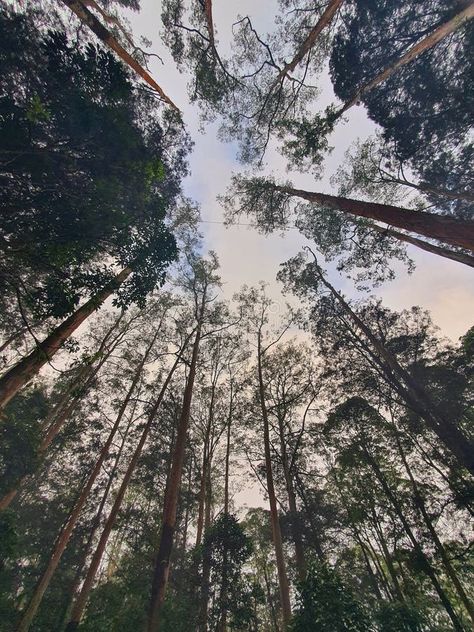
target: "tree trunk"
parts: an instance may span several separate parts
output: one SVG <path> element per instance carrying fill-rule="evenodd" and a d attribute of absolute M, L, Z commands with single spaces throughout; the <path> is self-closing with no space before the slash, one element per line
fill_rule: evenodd
<path fill-rule="evenodd" d="M 47 588 L 52 578 L 75 527 L 92 488 L 101 471 L 104 462 L 107 456 L 113 440 L 118 430 L 122 419 L 140 378 L 145 363 L 158 335 L 157 331 L 136 370 L 128 391 L 118 413 L 112 429 L 86 482 L 73 508 L 65 525 L 58 536 L 47 566 L 36 587 L 31 600 L 21 619 L 17 632 L 27 632 L 33 620 Z"/>
<path fill-rule="evenodd" d="M 440 540 L 430 517 L 419 489 L 408 462 L 399 437 L 398 432 L 395 428 L 394 432 L 399 453 L 412 486 L 415 504 L 430 534 L 436 549 L 440 557 L 447 576 L 450 578 L 461 602 L 464 606 L 473 624 L 474 624 L 474 607 L 463 587 L 444 547 Z"/>
<path fill-rule="evenodd" d="M 159 408 L 166 392 L 168 386 L 179 363 L 185 347 L 183 347 L 177 357 L 161 389 L 156 401 L 149 414 L 147 422 L 143 430 L 125 474 L 106 522 L 92 559 L 85 579 L 79 595 L 76 600 L 72 610 L 71 618 L 66 629 L 69 632 L 75 631 L 78 627 L 99 567 L 111 532 L 122 504 L 125 494 L 134 471 L 138 462 Z"/>
<path fill-rule="evenodd" d="M 98 38 L 110 48 L 131 68 L 146 82 L 153 88 L 162 100 L 179 113 L 179 109 L 150 75 L 119 43 L 109 30 L 103 26 L 93 13 L 89 10 L 81 0 L 62 0 L 64 4 L 76 14 L 81 21 L 91 29 Z"/>
<path fill-rule="evenodd" d="M 58 326 L 53 331 L 37 348 L 8 371 L 0 379 L 0 411 L 22 387 L 26 385 L 55 354 L 73 333 L 127 278 L 132 272 L 130 268 L 126 268 L 117 275 L 112 283 L 96 294 Z"/>
<path fill-rule="evenodd" d="M 161 608 L 165 597 L 170 567 L 170 558 L 173 546 L 176 523 L 177 503 L 181 480 L 190 416 L 192 397 L 200 344 L 202 323 L 204 314 L 206 293 L 204 291 L 201 306 L 187 382 L 184 393 L 182 410 L 178 421 L 177 434 L 173 454 L 170 475 L 165 492 L 161 534 L 158 551 L 156 556 L 147 626 L 147 632 L 155 632 L 159 631 Z"/>
<path fill-rule="evenodd" d="M 258 348 L 257 355 L 259 390 L 259 394 L 263 423 L 263 429 L 267 490 L 269 498 L 272 532 L 276 558 L 279 582 L 281 603 L 284 629 L 288 628 L 291 618 L 291 609 L 289 589 L 286 567 L 283 551 L 282 539 L 273 477 L 271 455 L 269 426 L 269 422 L 265 399 L 265 387 L 263 378 L 261 336 L 260 330 L 258 336 Z"/>
<path fill-rule="evenodd" d="M 458 632 L 464 632 L 464 628 L 461 623 L 446 593 L 439 582 L 435 571 L 416 538 L 411 528 L 395 495 L 392 491 L 379 467 L 377 462 L 367 450 L 364 450 L 367 460 L 371 467 L 385 494 L 392 505 L 402 524 L 407 535 L 413 546 L 418 558 L 422 564 L 423 571 L 428 576 L 446 611 L 453 625 L 454 629 Z"/>
<path fill-rule="evenodd" d="M 350 307 L 344 299 L 326 279 L 316 263 L 319 279 L 330 291 L 357 326 L 366 336 L 382 360 L 398 381 L 398 391 L 410 407 L 414 409 L 441 441 L 456 457 L 461 465 L 467 468 L 470 472 L 474 474 L 474 446 L 452 422 L 440 416 L 437 412 L 428 395 L 407 371 L 400 365 L 395 357 L 378 339 L 369 328 Z"/>
<path fill-rule="evenodd" d="M 274 189 L 290 196 L 299 197 L 313 203 L 337 210 L 341 212 L 378 221 L 452 245 L 474 251 L 474 221 L 457 219 L 453 217 L 434 214 L 422 211 L 417 211 L 385 204 L 381 204 L 297 189 L 288 186 L 272 185 Z"/>
<path fill-rule="evenodd" d="M 336 114 L 336 118 L 340 117 L 350 108 L 359 102 L 363 97 L 367 93 L 390 77 L 397 71 L 412 61 L 419 55 L 433 47 L 443 39 L 464 25 L 466 22 L 474 17 L 474 3 L 469 1 L 469 5 L 447 22 L 439 26 L 429 35 L 416 44 L 411 48 L 401 57 L 371 80 L 358 89 L 354 95 L 350 98 Z"/>
<path fill-rule="evenodd" d="M 287 63 L 278 75 L 275 81 L 272 85 L 271 90 L 272 91 L 278 82 L 294 70 L 314 46 L 316 41 L 320 34 L 332 21 L 343 0 L 330 0 L 316 25 L 311 30 L 296 53 L 291 62 Z"/>
<path fill-rule="evenodd" d="M 214 26 L 213 21 L 212 0 L 204 0 L 204 9 L 209 37 L 210 42 L 212 47 L 215 48 Z"/>
<path fill-rule="evenodd" d="M 429 242 L 419 239 L 389 228 L 384 228 L 376 224 L 372 224 L 370 228 L 382 234 L 407 243 L 428 252 L 463 264 L 474 268 L 474 256 L 458 251 L 453 250 L 443 247 L 437 246 Z"/>

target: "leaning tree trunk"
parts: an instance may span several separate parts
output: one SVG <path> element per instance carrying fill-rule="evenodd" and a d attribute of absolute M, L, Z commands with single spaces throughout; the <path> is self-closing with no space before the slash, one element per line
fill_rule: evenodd
<path fill-rule="evenodd" d="M 284 628 L 287 628 L 291 619 L 291 609 L 288 579 L 283 551 L 282 537 L 281 532 L 273 477 L 271 456 L 270 439 L 269 422 L 265 399 L 265 388 L 263 376 L 261 338 L 261 334 L 259 331 L 258 338 L 257 360 L 258 366 L 259 396 L 263 422 L 263 432 L 267 489 L 269 500 L 272 532 L 276 558 L 282 611 Z"/>
<path fill-rule="evenodd" d="M 83 367 L 74 382 L 67 390 L 64 396 L 59 403 L 45 421 L 43 425 L 46 431 L 38 448 L 38 457 L 41 462 L 49 447 L 62 428 L 64 424 L 71 416 L 74 410 L 84 395 L 102 366 L 113 351 L 114 346 L 104 353 L 105 346 L 110 335 L 122 318 L 122 314 L 107 333 L 97 351 L 94 355 L 94 359 L 101 358 L 95 368 L 90 364 L 87 364 Z M 29 473 L 16 481 L 14 485 L 0 500 L 0 512 L 8 507 L 18 494 L 23 485 L 32 477 Z"/>
<path fill-rule="evenodd" d="M 62 0 L 64 4 L 76 14 L 81 21 L 91 29 L 98 38 L 110 48 L 131 68 L 145 81 L 153 88 L 162 100 L 179 113 L 178 108 L 151 76 L 119 43 L 109 30 L 103 26 L 103 25 L 81 0 Z"/>
<path fill-rule="evenodd" d="M 156 556 L 147 626 L 147 632 L 158 632 L 160 623 L 160 615 L 165 596 L 170 568 L 170 558 L 173 547 L 176 522 L 178 496 L 181 482 L 190 415 L 194 384 L 200 344 L 202 323 L 205 306 L 205 291 L 203 295 L 187 382 L 184 393 L 182 410 L 178 421 L 177 434 L 173 452 L 171 469 L 165 492 L 160 541 L 158 551 Z"/>
<path fill-rule="evenodd" d="M 90 492 L 100 473 L 113 441 L 118 431 L 122 419 L 142 373 L 143 368 L 158 335 L 158 330 L 146 351 L 136 370 L 125 398 L 120 408 L 113 426 L 94 466 L 68 518 L 57 539 L 46 569 L 37 584 L 30 602 L 23 615 L 17 632 L 27 632 L 41 603 L 44 594 L 52 578 L 69 541 L 71 535 L 80 517 L 82 510 L 86 503 Z"/>
<path fill-rule="evenodd" d="M 279 81 L 284 78 L 290 73 L 294 71 L 299 64 L 315 45 L 317 39 L 322 31 L 330 25 L 337 11 L 344 0 L 330 0 L 326 8 L 322 14 L 319 20 L 309 33 L 303 42 L 291 61 L 287 63 L 279 73 L 271 88 L 272 91 Z"/>
<path fill-rule="evenodd" d="M 474 268 L 474 256 L 462 252 L 449 249 L 449 248 L 437 246 L 429 242 L 419 239 L 389 228 L 384 228 L 376 224 L 372 223 L 370 229 L 392 238 L 396 239 L 417 247 L 425 251 L 463 264 Z"/>
<path fill-rule="evenodd" d="M 125 268 L 115 278 L 112 283 L 99 292 L 79 308 L 57 327 L 53 331 L 45 340 L 38 345 L 36 349 L 13 367 L 0 378 L 0 410 L 8 403 L 21 388 L 27 384 L 56 353 L 66 341 L 89 316 L 100 307 L 105 300 L 125 281 L 132 272 L 131 268 Z"/>
<path fill-rule="evenodd" d="M 299 197 L 313 203 L 334 209 L 347 214 L 379 221 L 402 229 L 458 247 L 465 248 L 474 252 L 474 221 L 468 220 L 462 220 L 451 217 L 420 211 L 416 211 L 391 205 L 364 201 L 297 189 L 288 186 L 270 185 L 274 189 L 290 196 Z"/>
<path fill-rule="evenodd" d="M 358 89 L 355 93 L 337 112 L 335 116 L 336 119 L 343 115 L 346 111 L 359 102 L 363 96 L 372 90 L 378 85 L 385 81 L 397 71 L 412 61 L 418 56 L 435 45 L 462 26 L 469 20 L 474 17 L 474 3 L 471 1 L 466 7 L 447 22 L 439 26 L 429 35 L 416 44 L 411 48 L 401 57 L 371 80 Z"/>
<path fill-rule="evenodd" d="M 427 529 L 430 534 L 445 570 L 446 574 L 450 579 L 458 595 L 459 599 L 464 606 L 473 624 L 474 630 L 474 606 L 467 594 L 451 562 L 444 546 L 440 540 L 432 521 L 426 508 L 424 501 L 410 467 L 397 432 L 396 428 L 394 432 L 399 453 L 412 486 L 415 505 L 420 513 Z"/>
<path fill-rule="evenodd" d="M 461 623 L 445 591 L 441 585 L 438 579 L 435 571 L 414 534 L 395 495 L 386 480 L 377 462 L 367 450 L 363 450 L 371 467 L 385 494 L 392 505 L 403 526 L 406 533 L 413 546 L 418 558 L 422 564 L 422 570 L 430 580 L 444 607 L 451 621 L 456 632 L 464 632 L 464 628 Z"/>
<path fill-rule="evenodd" d="M 397 391 L 404 399 L 407 404 L 422 418 L 430 429 L 453 454 L 458 460 L 460 464 L 474 474 L 474 445 L 459 429 L 452 421 L 443 417 L 437 412 L 433 403 L 428 395 L 407 370 L 400 365 L 395 357 L 372 332 L 371 330 L 351 308 L 345 300 L 325 278 L 317 264 L 316 263 L 318 276 L 323 284 L 337 300 L 345 311 L 356 325 L 364 334 L 370 342 L 390 375 L 395 376 Z M 386 381 L 390 381 L 388 374 Z"/>
<path fill-rule="evenodd" d="M 155 403 L 148 414 L 148 418 L 118 491 L 113 505 L 105 524 L 100 538 L 90 564 L 84 583 L 72 609 L 71 617 L 65 632 L 71 632 L 77 629 L 80 623 L 81 618 L 88 599 L 108 541 L 111 532 L 121 507 L 126 491 L 154 422 L 158 411 L 164 397 L 169 384 L 181 359 L 185 346 L 183 346 L 169 372 L 166 379 L 161 388 Z"/>

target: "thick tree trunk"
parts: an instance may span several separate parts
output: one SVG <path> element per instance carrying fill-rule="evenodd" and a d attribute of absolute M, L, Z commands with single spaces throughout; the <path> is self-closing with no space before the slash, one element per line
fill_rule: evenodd
<path fill-rule="evenodd" d="M 316 41 L 320 34 L 326 27 L 330 25 L 337 11 L 344 0 L 330 0 L 327 5 L 319 20 L 309 33 L 294 56 L 291 62 L 287 63 L 282 70 L 281 70 L 271 88 L 273 90 L 277 83 L 282 79 L 295 70 L 295 69 L 315 45 Z"/>
<path fill-rule="evenodd" d="M 177 509 L 177 503 L 181 480 L 190 416 L 192 397 L 200 344 L 202 323 L 205 306 L 205 293 L 204 291 L 201 306 L 187 382 L 184 393 L 182 410 L 178 421 L 177 434 L 173 454 L 170 475 L 165 492 L 162 526 L 159 546 L 155 561 L 155 565 L 152 585 L 150 605 L 147 626 L 147 632 L 155 632 L 159 631 L 161 608 L 165 597 L 170 567 L 170 558 L 173 548 Z"/>
<path fill-rule="evenodd" d="M 458 219 L 451 217 L 407 209 L 390 205 L 358 200 L 297 189 L 287 186 L 273 185 L 274 189 L 290 196 L 298 197 L 319 205 L 329 207 L 344 213 L 381 222 L 458 247 L 465 248 L 474 252 L 474 221 Z"/>
<path fill-rule="evenodd" d="M 178 108 L 151 76 L 119 43 L 109 30 L 103 26 L 93 13 L 89 10 L 81 0 L 62 0 L 64 4 L 76 14 L 81 21 L 91 29 L 98 38 L 110 48 L 131 68 L 146 82 L 153 88 L 162 100 L 179 113 Z"/>
<path fill-rule="evenodd" d="M 210 42 L 213 48 L 215 48 L 215 44 L 214 27 L 213 19 L 212 0 L 204 0 L 204 12 L 205 12 L 207 28 Z"/>
<path fill-rule="evenodd" d="M 414 502 L 422 517 L 427 529 L 430 534 L 436 549 L 440 557 L 447 576 L 449 577 L 458 595 L 459 599 L 464 606 L 473 624 L 474 624 L 474 606 L 465 591 L 454 568 L 453 567 L 444 546 L 441 542 L 431 519 L 426 508 L 424 501 L 410 467 L 398 435 L 398 432 L 395 428 L 395 434 L 398 450 L 413 489 Z"/>
<path fill-rule="evenodd" d="M 474 268 L 474 256 L 462 252 L 456 251 L 443 247 L 437 246 L 429 242 L 413 237 L 390 228 L 384 228 L 376 224 L 372 224 L 371 229 L 382 234 L 415 246 L 425 251 L 463 264 Z"/>
<path fill-rule="evenodd" d="M 430 580 L 444 607 L 453 625 L 454 629 L 458 632 L 464 632 L 464 628 L 461 623 L 446 593 L 440 583 L 438 579 L 435 571 L 414 534 L 395 495 L 392 491 L 379 467 L 377 462 L 366 449 L 365 454 L 370 465 L 385 494 L 392 505 L 401 522 L 408 537 L 422 565 L 423 570 Z"/>
<path fill-rule="evenodd" d="M 150 353 L 157 336 L 158 331 L 153 338 L 136 370 L 125 398 L 122 403 L 113 426 L 96 462 L 72 510 L 66 523 L 58 536 L 47 566 L 36 587 L 30 602 L 22 617 L 17 632 L 27 632 L 34 618 L 42 600 L 44 594 L 52 578 L 79 518 L 91 490 L 101 471 L 104 462 L 109 452 L 110 447 L 119 429 L 121 421 L 140 378 L 145 363 Z"/>
<path fill-rule="evenodd" d="M 270 439 L 269 422 L 265 399 L 265 388 L 263 376 L 262 360 L 261 331 L 258 334 L 258 346 L 257 357 L 259 389 L 259 396 L 263 422 L 263 429 L 267 490 L 269 498 L 272 532 L 276 558 L 284 629 L 288 628 L 291 618 L 291 608 L 289 586 L 284 556 L 281 532 L 273 477 L 271 456 Z"/>
<path fill-rule="evenodd" d="M 0 410 L 7 404 L 22 387 L 26 385 L 55 354 L 65 342 L 90 315 L 99 308 L 106 299 L 123 283 L 132 272 L 130 268 L 126 268 L 117 275 L 112 283 L 90 299 L 57 327 L 53 331 L 37 348 L 8 371 L 0 379 Z"/>
<path fill-rule="evenodd" d="M 168 386 L 180 361 L 184 347 L 183 347 L 177 357 L 165 381 L 162 386 L 156 401 L 149 414 L 147 422 L 143 430 L 127 469 L 104 527 L 92 559 L 85 579 L 80 592 L 73 607 L 71 617 L 67 627 L 67 632 L 71 632 L 77 629 L 79 624 L 91 590 L 99 567 L 111 532 L 119 512 L 127 489 L 143 449 L 156 417 L 157 413 L 165 395 Z"/>
<path fill-rule="evenodd" d="M 404 398 L 406 402 L 425 422 L 430 429 L 437 435 L 440 440 L 456 457 L 462 466 L 474 474 L 474 447 L 453 422 L 440 416 L 436 410 L 429 396 L 407 371 L 400 365 L 395 357 L 378 339 L 369 328 L 350 307 L 344 299 L 326 279 L 317 265 L 318 274 L 323 285 L 327 287 L 359 329 L 364 333 L 383 362 L 395 379 L 398 392 Z"/>
<path fill-rule="evenodd" d="M 466 22 L 474 17 L 474 3 L 470 1 L 465 8 L 447 22 L 439 26 L 429 35 L 409 49 L 405 54 L 371 80 L 358 89 L 354 95 L 350 98 L 336 114 L 336 119 L 343 114 L 362 99 L 364 95 L 386 80 L 397 71 L 412 61 L 418 56 L 438 43 L 443 39 L 465 24 Z"/>

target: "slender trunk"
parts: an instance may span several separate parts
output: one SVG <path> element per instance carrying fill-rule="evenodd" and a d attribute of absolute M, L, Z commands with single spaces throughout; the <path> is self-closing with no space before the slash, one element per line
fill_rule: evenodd
<path fill-rule="evenodd" d="M 162 100 L 178 112 L 180 111 L 173 102 L 145 69 L 123 48 L 112 34 L 85 5 L 81 0 L 62 0 L 65 5 L 78 16 L 79 19 L 92 30 L 97 37 L 110 48 L 131 68 L 146 82 L 153 88 Z"/>
<path fill-rule="evenodd" d="M 0 346 L 0 353 L 1 353 L 6 349 L 16 340 L 28 332 L 28 327 L 24 326 L 26 327 L 24 327 L 17 331 L 5 340 Z M 38 324 L 38 323 L 34 323 L 30 328 L 36 327 L 34 326 Z"/>
<path fill-rule="evenodd" d="M 474 256 L 458 251 L 452 250 L 448 248 L 437 246 L 429 242 L 419 239 L 389 228 L 384 228 L 376 224 L 372 224 L 370 228 L 382 234 L 415 246 L 427 252 L 452 260 L 470 267 L 474 267 Z"/>
<path fill-rule="evenodd" d="M 289 589 L 286 567 L 283 551 L 283 546 L 273 477 L 270 444 L 269 422 L 265 399 L 265 387 L 263 377 L 262 359 L 261 332 L 258 332 L 258 348 L 257 355 L 259 390 L 259 394 L 263 423 L 263 429 L 267 490 L 269 499 L 272 531 L 274 545 L 277 565 L 283 621 L 283 626 L 285 630 L 288 626 L 291 619 L 291 609 Z"/>
<path fill-rule="evenodd" d="M 178 423 L 175 445 L 173 451 L 172 463 L 169 480 L 166 487 L 162 520 L 162 526 L 158 551 L 156 556 L 147 626 L 147 632 L 157 632 L 160 624 L 160 615 L 165 596 L 170 568 L 170 558 L 173 548 L 177 509 L 177 503 L 181 480 L 190 416 L 192 397 L 200 344 L 202 323 L 205 307 L 206 293 L 204 290 L 187 382 L 184 393 L 182 409 Z"/>
<path fill-rule="evenodd" d="M 267 601 L 270 606 L 270 613 L 274 632 L 279 632 L 280 628 L 279 627 L 277 614 L 272 594 L 270 583 L 266 566 L 264 566 L 263 572 L 264 576 L 265 586 L 267 594 Z"/>
<path fill-rule="evenodd" d="M 397 178 L 396 176 L 390 176 L 382 180 L 385 182 L 392 183 L 410 187 L 423 193 L 435 195 L 435 196 L 447 198 L 453 200 L 466 200 L 464 201 L 474 202 L 474 195 L 466 191 L 450 191 L 433 187 L 428 184 L 417 184 L 401 178 Z"/>
<path fill-rule="evenodd" d="M 100 538 L 93 556 L 85 579 L 79 595 L 76 600 L 72 610 L 71 618 L 67 627 L 67 632 L 71 632 L 78 627 L 99 567 L 111 532 L 122 504 L 128 486 L 156 417 L 158 411 L 172 377 L 180 361 L 184 348 L 182 348 L 173 365 L 148 416 L 147 422 L 143 430 L 118 491 L 113 505 L 105 524 Z"/>
<path fill-rule="evenodd" d="M 389 600 L 393 601 L 397 600 L 397 596 L 393 592 L 392 588 L 383 568 L 380 562 L 379 557 L 372 544 L 368 538 L 367 540 L 367 547 L 371 558 L 373 562 L 377 573 L 380 578 L 381 583 Z"/>
<path fill-rule="evenodd" d="M 287 63 L 279 73 L 275 81 L 272 85 L 271 89 L 272 91 L 279 81 L 295 70 L 295 69 L 314 46 L 319 35 L 326 27 L 330 25 L 343 0 L 330 0 L 327 5 L 319 20 L 309 33 L 294 56 L 291 62 Z"/>
<path fill-rule="evenodd" d="M 27 632 L 33 620 L 42 600 L 44 594 L 52 578 L 75 527 L 92 488 L 101 471 L 103 465 L 131 398 L 140 378 L 145 363 L 158 335 L 158 330 L 138 366 L 110 433 L 90 474 L 72 510 L 66 523 L 58 537 L 47 566 L 36 587 L 30 602 L 22 617 L 17 632 Z"/>
<path fill-rule="evenodd" d="M 320 530 L 315 522 L 313 510 L 310 508 L 303 483 L 297 473 L 296 478 L 296 483 L 297 489 L 305 511 L 306 516 L 310 523 L 312 531 L 312 540 L 314 548 L 319 560 L 324 564 L 326 561 L 319 534 Z"/>
<path fill-rule="evenodd" d="M 350 307 L 344 299 L 326 279 L 317 266 L 318 275 L 321 281 L 330 291 L 357 326 L 366 336 L 382 360 L 398 381 L 398 391 L 408 404 L 414 409 L 441 441 L 456 457 L 461 465 L 467 468 L 470 472 L 474 474 L 474 447 L 454 423 L 440 416 L 436 410 L 428 395 L 424 390 L 404 368 L 400 365 L 395 357 L 378 339 L 369 328 Z"/>
<path fill-rule="evenodd" d="M 372 507 L 372 518 L 378 541 L 380 545 L 387 569 L 390 575 L 396 596 L 401 603 L 405 603 L 405 598 L 399 582 L 398 576 L 393 561 L 392 556 L 388 548 L 382 528 L 378 520 L 375 510 Z"/>
<path fill-rule="evenodd" d="M 350 108 L 359 102 L 365 95 L 390 77 L 397 71 L 412 61 L 418 56 L 431 48 L 437 44 L 443 39 L 461 27 L 469 20 L 474 17 L 474 3 L 469 2 L 468 6 L 448 21 L 440 25 L 431 33 L 412 47 L 397 60 L 368 82 L 361 86 L 349 100 L 345 102 L 336 115 L 337 119 Z"/>
<path fill-rule="evenodd" d="M 271 185 L 274 189 L 290 196 L 298 197 L 319 205 L 331 208 L 350 215 L 366 218 L 381 222 L 458 247 L 465 248 L 474 252 L 474 221 L 457 219 L 453 217 L 435 214 L 422 211 L 416 211 L 391 205 L 369 202 L 298 189 L 289 186 Z"/>
<path fill-rule="evenodd" d="M 204 444 L 202 465 L 198 498 L 198 512 L 196 536 L 196 540 L 195 547 L 199 547 L 201 543 L 202 539 L 204 524 L 205 493 L 206 491 L 206 482 L 208 462 L 208 437 Z"/>
<path fill-rule="evenodd" d="M 233 413 L 233 400 L 232 383 L 229 389 L 231 389 L 229 415 L 227 423 L 226 448 L 225 459 L 224 498 L 224 514 L 227 515 L 229 514 L 229 486 L 230 464 L 231 435 L 231 429 Z"/>
<path fill-rule="evenodd" d="M 294 486 L 288 460 L 283 421 L 279 415 L 278 421 L 281 457 L 285 483 L 288 499 L 289 515 L 292 535 L 295 548 L 295 557 L 297 573 L 300 581 L 304 580 L 306 568 L 303 544 L 302 539 L 299 513 L 297 507 Z"/>
<path fill-rule="evenodd" d="M 362 553 L 367 570 L 369 578 L 375 597 L 383 604 L 383 599 L 382 594 L 378 585 L 377 579 L 372 567 L 371 563 L 364 544 L 357 530 L 354 528 L 354 534 Z"/>
<path fill-rule="evenodd" d="M 444 546 L 440 540 L 428 512 L 416 481 L 409 465 L 397 431 L 395 429 L 395 435 L 399 453 L 411 483 L 413 491 L 415 505 L 419 511 L 428 530 L 441 560 L 447 576 L 450 578 L 461 602 L 464 606 L 471 620 L 474 625 L 474 607 L 458 577 L 456 572 L 452 565 Z"/>
<path fill-rule="evenodd" d="M 38 345 L 34 351 L 20 361 L 0 378 L 0 411 L 7 404 L 22 387 L 26 385 L 55 354 L 73 333 L 127 278 L 132 272 L 130 268 L 125 268 L 115 278 L 113 282 L 90 299 L 57 327 L 53 331 L 45 340 Z"/>
<path fill-rule="evenodd" d="M 132 414 L 123 435 L 119 450 L 114 460 L 113 466 L 108 478 L 107 483 L 102 495 L 101 501 L 92 524 L 92 526 L 82 552 L 81 556 L 69 594 L 69 599 L 64 613 L 63 620 L 62 629 L 65 628 L 69 620 L 72 609 L 75 596 L 78 591 L 81 581 L 82 574 L 87 562 L 88 557 L 97 531 L 99 527 L 103 511 L 120 461 L 133 420 L 133 414 Z"/>
<path fill-rule="evenodd" d="M 395 495 L 392 491 L 387 482 L 385 477 L 379 467 L 377 462 L 366 449 L 365 454 L 370 465 L 385 494 L 392 505 L 403 526 L 406 533 L 413 546 L 418 558 L 422 564 L 423 571 L 430 580 L 444 607 L 453 625 L 454 629 L 458 632 L 464 632 L 464 628 L 461 623 L 446 593 L 442 587 L 438 579 L 435 571 L 414 534 Z"/>
<path fill-rule="evenodd" d="M 204 546 L 202 562 L 202 573 L 199 616 L 199 624 L 198 628 L 200 632 L 208 632 L 208 613 L 210 586 L 210 577 L 211 563 L 210 552 L 208 548 Z M 211 504 L 212 500 L 211 483 L 211 462 L 209 458 L 206 480 L 205 516 L 205 522 L 204 533 L 207 533 L 211 525 Z"/>

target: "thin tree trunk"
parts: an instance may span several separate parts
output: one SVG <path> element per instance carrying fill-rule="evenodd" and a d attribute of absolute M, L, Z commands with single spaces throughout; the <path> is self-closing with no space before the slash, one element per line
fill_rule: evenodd
<path fill-rule="evenodd" d="M 312 509 L 310 509 L 303 483 L 298 474 L 296 474 L 296 486 L 306 514 L 312 529 L 312 540 L 314 544 L 315 551 L 319 560 L 323 563 L 327 562 L 325 556 L 319 536 L 319 530 L 315 522 Z"/>
<path fill-rule="evenodd" d="M 204 10 L 206 18 L 206 22 L 209 36 L 209 40 L 213 48 L 215 48 L 214 23 L 213 25 L 213 21 L 212 0 L 204 0 Z"/>
<path fill-rule="evenodd" d="M 357 326 L 366 336 L 382 360 L 393 374 L 400 382 L 398 391 L 409 405 L 414 409 L 441 441 L 456 457 L 461 465 L 467 468 L 470 472 L 474 474 L 474 446 L 452 422 L 440 416 L 436 411 L 428 395 L 407 371 L 400 365 L 395 357 L 378 339 L 369 328 L 350 307 L 344 299 L 326 279 L 316 263 L 319 279 L 330 291 Z"/>
<path fill-rule="evenodd" d="M 179 113 L 179 109 L 145 69 L 123 48 L 112 34 L 80 0 L 62 0 L 65 5 L 78 16 L 78 18 L 92 30 L 96 36 L 110 48 L 131 68 L 146 82 L 153 88 L 163 101 Z"/>
<path fill-rule="evenodd" d="M 181 480 L 190 416 L 192 397 L 200 344 L 202 324 L 204 314 L 206 295 L 204 290 L 202 300 L 188 377 L 184 393 L 182 409 L 178 423 L 175 445 L 173 451 L 172 463 L 169 480 L 166 487 L 159 548 L 156 556 L 147 626 L 147 632 L 155 632 L 159 631 L 161 608 L 164 602 L 170 567 L 170 558 L 173 548 L 177 509 L 177 503 Z"/>
<path fill-rule="evenodd" d="M 398 432 L 395 428 L 395 437 L 399 453 L 411 483 L 413 491 L 415 504 L 420 513 L 432 539 L 444 567 L 446 574 L 451 580 L 461 602 L 464 606 L 473 624 L 474 624 L 474 607 L 462 585 L 455 570 L 452 565 L 444 546 L 440 540 L 432 521 L 428 514 L 425 504 L 408 462 L 399 437 Z"/>
<path fill-rule="evenodd" d="M 113 505 L 105 524 L 100 538 L 93 556 L 85 579 L 79 595 L 76 600 L 72 610 L 71 618 L 66 629 L 69 632 L 75 631 L 78 627 L 99 567 L 111 532 L 119 512 L 127 489 L 145 444 L 154 422 L 157 413 L 165 395 L 168 386 L 179 363 L 185 347 L 182 347 L 160 391 L 156 401 L 149 414 L 147 422 L 143 430 L 118 491 Z"/>
<path fill-rule="evenodd" d="M 461 252 L 438 246 L 426 241 L 413 237 L 390 228 L 384 228 L 376 224 L 371 224 L 371 229 L 380 233 L 415 246 L 425 251 L 457 262 L 474 268 L 474 256 Z"/>
<path fill-rule="evenodd" d="M 474 221 L 457 219 L 453 217 L 434 214 L 422 211 L 416 211 L 391 205 L 369 202 L 298 189 L 289 186 L 271 185 L 274 189 L 290 196 L 298 197 L 319 205 L 335 209 L 341 212 L 378 221 L 452 245 L 474 251 Z"/>
<path fill-rule="evenodd" d="M 211 561 L 209 548 L 204 547 L 202 561 L 202 573 L 199 615 L 199 632 L 208 632 L 208 612 L 209 602 Z M 207 534 L 211 524 L 211 504 L 212 500 L 211 483 L 211 463 L 210 459 L 207 470 L 206 483 L 205 516 L 205 522 L 204 533 Z"/>
<path fill-rule="evenodd" d="M 287 63 L 279 73 L 275 81 L 272 85 L 271 89 L 272 91 L 279 81 L 295 70 L 295 69 L 314 46 L 316 41 L 320 34 L 326 27 L 330 25 L 337 11 L 344 0 L 330 0 L 316 25 L 311 30 L 296 53 L 291 62 Z"/>
<path fill-rule="evenodd" d="M 389 175 L 388 179 L 382 177 L 383 182 L 398 184 L 409 187 L 424 193 L 446 198 L 453 200 L 463 200 L 471 202 L 474 202 L 474 195 L 466 191 L 451 191 L 430 186 L 429 184 L 417 184 L 404 179 Z"/>
<path fill-rule="evenodd" d="M 343 106 L 336 114 L 336 118 L 338 118 L 362 99 L 364 95 L 393 75 L 397 71 L 412 61 L 418 56 L 438 43 L 443 39 L 461 27 L 468 21 L 474 17 L 474 3 L 469 1 L 469 5 L 447 22 L 439 26 L 429 35 L 413 46 L 401 57 L 371 80 L 359 88 L 355 93 Z"/>
<path fill-rule="evenodd" d="M 401 522 L 408 537 L 411 542 L 418 557 L 421 562 L 424 573 L 428 576 L 446 611 L 453 625 L 454 629 L 458 632 L 464 632 L 464 628 L 461 623 L 446 593 L 442 587 L 436 575 L 435 571 L 414 534 L 409 524 L 395 495 L 392 491 L 379 467 L 377 462 L 367 450 L 364 450 L 367 460 L 371 467 L 385 494 L 392 505 Z"/>
<path fill-rule="evenodd" d="M 259 330 L 258 337 L 258 348 L 257 355 L 259 390 L 259 394 L 263 423 L 263 431 L 267 487 L 267 491 L 269 498 L 272 532 L 276 558 L 279 582 L 281 603 L 284 629 L 288 628 L 291 618 L 291 609 L 289 589 L 286 567 L 283 551 L 283 546 L 273 477 L 271 456 L 269 426 L 268 414 L 265 401 L 265 387 L 263 377 L 262 358 L 261 333 Z"/>
<path fill-rule="evenodd" d="M 73 333 L 93 312 L 97 310 L 108 297 L 123 283 L 132 272 L 131 268 L 125 268 L 115 277 L 114 281 L 98 293 L 79 308 L 49 334 L 45 340 L 38 345 L 36 349 L 13 367 L 0 378 L 0 411 L 7 404 L 22 387 L 26 385 L 55 354 Z"/>
<path fill-rule="evenodd" d="M 47 566 L 36 587 L 30 602 L 22 617 L 17 632 L 27 632 L 41 603 L 44 594 L 52 578 L 75 527 L 92 488 L 101 471 L 104 462 L 109 452 L 110 447 L 119 427 L 124 414 L 142 373 L 143 368 L 158 335 L 157 331 L 137 368 L 125 398 L 122 403 L 113 426 L 107 440 L 102 448 L 98 458 L 73 508 L 65 525 L 58 536 Z"/>
<path fill-rule="evenodd" d="M 202 465 L 200 480 L 200 484 L 198 496 L 198 512 L 196 536 L 196 540 L 195 547 L 199 547 L 201 544 L 204 526 L 204 517 L 205 501 L 206 483 L 208 464 L 208 438 L 205 440 L 204 447 Z"/>

